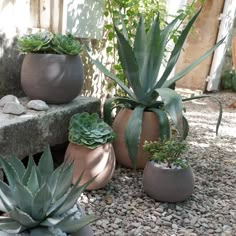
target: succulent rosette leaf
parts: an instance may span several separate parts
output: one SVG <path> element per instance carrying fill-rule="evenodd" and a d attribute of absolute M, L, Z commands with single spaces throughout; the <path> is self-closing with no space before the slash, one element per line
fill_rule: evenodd
<path fill-rule="evenodd" d="M 103 144 L 108 143 L 113 141 L 115 137 L 115 134 L 111 127 L 101 119 L 97 113 L 90 114 L 86 112 L 82 112 L 84 113 L 73 115 L 70 121 L 69 130 L 69 141 L 76 144 L 83 145 L 91 149 L 93 149 Z"/>
<path fill-rule="evenodd" d="M 39 52 L 37 51 L 45 52 L 50 51 L 50 44 L 52 40 L 53 36 L 54 35 L 50 32 L 38 32 L 38 33 L 26 35 L 19 38 L 18 39 L 18 49 L 24 53 L 33 52 Z"/>
<path fill-rule="evenodd" d="M 58 54 L 73 55 L 71 56 L 78 55 L 82 50 L 82 48 L 79 42 L 73 35 L 69 34 L 64 35 L 60 34 L 54 34 L 50 32 L 46 31 L 42 32 L 38 32 L 34 34 L 29 34 L 18 38 L 18 42 L 17 43 L 19 51 L 23 52 L 24 53 L 47 53 Z"/>

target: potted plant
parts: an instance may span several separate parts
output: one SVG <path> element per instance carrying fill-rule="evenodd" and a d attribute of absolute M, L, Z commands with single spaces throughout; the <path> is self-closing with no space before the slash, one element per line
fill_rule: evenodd
<path fill-rule="evenodd" d="M 79 188 L 78 184 L 81 178 L 77 179 L 77 183 L 71 188 L 72 175 L 72 163 L 64 163 L 54 170 L 53 161 L 49 147 L 46 148 L 40 159 L 37 166 L 31 157 L 26 168 L 23 164 L 17 157 L 13 156 L 8 160 L 0 157 L 0 162 L 8 182 L 8 185 L 0 179 L 0 210 L 5 213 L 0 216 L 0 235 L 3 236 L 17 235 L 52 236 L 56 235 L 91 236 L 94 234 L 88 224 L 96 220 L 97 216 L 90 216 L 86 215 L 77 204 L 78 199 L 83 191 L 93 180 L 93 178 Z"/>
<path fill-rule="evenodd" d="M 18 48 L 22 53 L 26 53 L 23 62 L 21 70 L 21 85 L 26 95 L 32 99 L 40 99 L 45 101 L 45 102 L 57 104 L 70 102 L 72 100 L 80 94 L 83 84 L 83 67 L 79 53 L 82 51 L 81 46 L 77 40 L 70 34 L 64 35 L 50 33 L 52 32 L 40 32 L 23 36 L 18 39 Z"/>
<path fill-rule="evenodd" d="M 183 156 L 187 149 L 187 145 L 185 141 L 176 140 L 172 139 L 165 139 L 167 140 L 151 141 L 145 141 L 143 146 L 143 150 L 151 155 L 150 160 L 146 165 L 143 172 L 143 187 L 145 192 L 151 197 L 156 200 L 166 202 L 178 202 L 186 200 L 193 193 L 194 185 L 194 178 L 192 170 L 185 156 Z"/>
<path fill-rule="evenodd" d="M 95 180 L 89 185 L 88 185 L 86 189 L 91 190 L 98 189 L 103 187 L 109 182 L 112 177 L 113 173 L 115 169 L 115 156 L 113 148 L 111 142 L 115 139 L 115 134 L 111 127 L 107 124 L 101 119 L 99 117 L 97 113 L 90 114 L 86 112 L 81 113 L 73 115 L 70 121 L 69 130 L 69 140 L 70 142 L 67 148 L 65 155 L 65 161 L 73 161 L 74 171 L 73 183 L 75 183 L 77 178 L 83 173 L 81 184 L 83 184 L 95 176 L 97 176 Z"/>
<path fill-rule="evenodd" d="M 143 17 L 141 17 L 138 25 L 136 31 L 135 39 L 133 45 L 126 36 L 114 26 L 116 32 L 119 57 L 123 69 L 128 81 L 129 87 L 120 80 L 103 66 L 92 54 L 89 48 L 87 50 L 94 64 L 107 76 L 117 83 L 127 96 L 121 97 L 114 97 L 106 101 L 104 107 L 104 119 L 111 125 L 111 110 L 119 105 L 122 106 L 113 123 L 113 128 L 117 135 L 114 146 L 117 161 L 127 167 L 143 168 L 148 160 L 148 156 L 143 152 L 142 147 L 144 140 L 155 140 L 170 136 L 170 127 L 168 115 L 173 122 L 182 138 L 186 137 L 188 133 L 188 123 L 183 114 L 182 101 L 196 99 L 195 97 L 184 99 L 172 89 L 175 83 L 212 53 L 223 41 L 223 39 L 210 49 L 204 54 L 180 72 L 169 78 L 171 72 L 176 64 L 186 38 L 193 24 L 202 10 L 198 10 L 181 31 L 179 26 L 181 22 L 181 15 L 174 18 L 173 21 L 162 27 L 158 15 L 149 28 L 151 29 L 147 33 Z M 178 26 L 179 35 L 174 42 L 174 46 L 168 58 L 166 58 L 166 51 L 167 45 L 171 40 L 172 34 Z M 216 128 L 217 133 L 221 120 L 222 108 L 220 102 L 220 113 Z M 166 63 L 164 71 L 160 69 L 165 61 Z M 201 98 L 206 96 L 196 97 Z"/>

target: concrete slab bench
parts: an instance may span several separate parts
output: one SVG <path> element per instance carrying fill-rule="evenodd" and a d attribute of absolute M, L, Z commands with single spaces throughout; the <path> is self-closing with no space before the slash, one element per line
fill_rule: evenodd
<path fill-rule="evenodd" d="M 6 157 L 12 154 L 14 154 L 21 159 L 31 154 L 32 155 L 43 151 L 48 142 L 52 146 L 64 143 L 68 140 L 68 129 L 71 116 L 76 113 L 80 113 L 85 111 L 90 112 L 100 112 L 100 102 L 97 98 L 89 97 L 81 97 L 79 96 L 68 104 L 58 105 L 49 105 L 49 110 L 45 111 L 36 111 L 28 109 L 25 114 L 19 116 L 2 113 L 2 109 L 0 106 L 0 155 Z M 26 105 L 29 100 L 26 98 L 21 98 L 20 101 L 22 105 Z"/>

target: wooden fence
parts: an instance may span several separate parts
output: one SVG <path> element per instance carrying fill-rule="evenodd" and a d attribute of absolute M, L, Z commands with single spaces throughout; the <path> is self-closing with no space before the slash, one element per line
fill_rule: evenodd
<path fill-rule="evenodd" d="M 15 27 L 19 31 L 23 30 L 27 28 L 41 28 L 49 30 L 56 32 L 61 32 L 62 28 L 62 22 L 63 0 L 19 0 L 4 0 L 0 2 L 0 21 L 1 19 L 0 27 L 5 29 Z"/>

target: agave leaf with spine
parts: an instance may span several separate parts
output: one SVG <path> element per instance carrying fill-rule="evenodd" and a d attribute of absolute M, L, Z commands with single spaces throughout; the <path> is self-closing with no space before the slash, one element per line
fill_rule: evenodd
<path fill-rule="evenodd" d="M 54 171 L 52 156 L 49 147 L 47 147 L 40 160 L 37 166 L 31 157 L 28 162 L 28 166 L 23 171 L 23 167 L 16 158 L 14 155 L 9 163 L 2 157 L 0 157 L 0 162 L 10 184 L 8 185 L 0 180 L 0 210 L 6 213 L 4 217 L 0 217 L 0 235 L 13 235 L 17 234 L 24 235 L 56 235 L 50 228 L 69 234 L 79 230 L 86 225 L 98 219 L 96 216 L 83 216 L 77 206 L 73 213 L 75 214 L 79 213 L 80 217 L 66 217 L 72 213 L 69 213 L 71 208 L 76 206 L 76 202 L 83 191 L 93 180 L 93 179 L 81 186 L 77 186 L 82 177 L 78 178 L 77 185 L 71 187 L 72 177 L 73 176 L 72 163 L 64 163 Z M 49 164 L 44 170 L 42 166 L 48 163 Z M 15 168 L 20 166 L 19 170 Z"/>
<path fill-rule="evenodd" d="M 140 138 L 135 136 L 140 134 L 142 114 L 145 111 L 151 110 L 162 116 L 162 120 L 166 121 L 167 116 L 162 113 L 157 112 L 158 109 L 166 112 L 170 117 L 183 139 L 188 135 L 188 123 L 186 119 L 183 115 L 182 106 L 182 99 L 175 91 L 171 89 L 175 82 L 180 79 L 199 64 L 215 50 L 225 39 L 221 40 L 205 53 L 180 72 L 169 79 L 168 77 L 176 64 L 180 55 L 183 45 L 192 26 L 201 12 L 200 8 L 186 25 L 183 29 L 175 43 L 163 72 L 160 69 L 165 59 L 165 51 L 168 43 L 171 37 L 172 32 L 181 19 L 181 15 L 177 16 L 168 24 L 162 29 L 158 15 L 147 32 L 145 30 L 145 24 L 142 16 L 137 27 L 134 44 L 133 47 L 123 34 L 114 26 L 117 37 L 118 49 L 119 58 L 125 74 L 130 84 L 130 89 L 120 80 L 110 72 L 92 55 L 91 51 L 87 46 L 87 50 L 94 64 L 107 76 L 118 84 L 128 96 L 124 98 L 119 97 L 105 102 L 104 107 L 104 119 L 111 123 L 111 110 L 120 104 L 124 104 L 125 106 L 134 110 L 133 112 L 139 114 L 139 118 L 135 115 L 131 115 L 126 128 L 125 142 L 128 150 L 129 156 L 134 168 L 136 167 L 136 162 L 138 147 Z M 169 122 L 162 122 L 162 124 L 159 124 L 162 136 L 168 138 L 170 131 Z M 217 132 L 221 119 L 222 109 L 220 113 L 217 124 Z M 142 112 L 137 112 L 136 107 L 143 107 Z M 133 122 L 136 122 L 135 131 L 134 128 Z"/>

